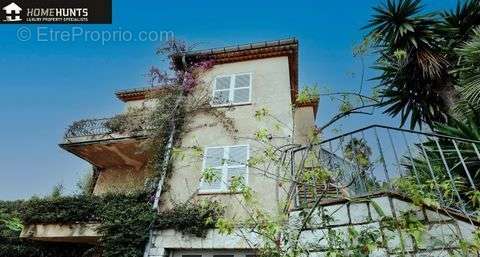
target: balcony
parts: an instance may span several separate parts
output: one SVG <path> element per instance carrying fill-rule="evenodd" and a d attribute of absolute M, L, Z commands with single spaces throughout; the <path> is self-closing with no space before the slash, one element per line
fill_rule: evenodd
<path fill-rule="evenodd" d="M 147 136 L 145 121 L 143 116 L 122 114 L 112 118 L 82 120 L 74 122 L 67 130 L 65 134 L 64 139 L 60 146 L 62 148 L 100 168 L 119 167 L 127 167 L 140 168 L 145 162 L 147 157 L 141 146 L 141 142 L 145 140 Z"/>

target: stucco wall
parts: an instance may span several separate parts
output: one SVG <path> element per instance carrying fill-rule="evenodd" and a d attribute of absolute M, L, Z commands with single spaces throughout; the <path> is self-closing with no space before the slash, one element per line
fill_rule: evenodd
<path fill-rule="evenodd" d="M 281 145 L 292 141 L 293 117 L 291 106 L 289 70 L 287 57 L 273 58 L 217 65 L 203 75 L 202 80 L 203 84 L 197 87 L 197 92 L 205 92 L 206 88 L 211 95 L 214 78 L 219 75 L 227 75 L 239 73 L 252 73 L 252 85 L 251 104 L 218 109 L 226 112 L 227 116 L 233 119 L 236 132 L 230 135 L 216 119 L 208 114 L 198 114 L 187 126 L 195 129 L 183 136 L 182 145 L 186 148 L 196 145 L 201 147 L 246 144 L 250 144 L 250 156 L 254 156 L 259 151 L 264 151 L 264 146 L 252 139 L 256 131 L 261 128 L 266 128 L 270 131 L 274 131 L 275 144 Z M 174 171 L 172 176 L 169 180 L 170 188 L 163 196 L 162 208 L 170 208 L 173 202 L 183 202 L 192 197 L 198 199 L 215 199 L 227 205 L 227 215 L 241 217 L 243 213 L 239 203 L 240 195 L 222 194 L 208 194 L 196 195 L 202 172 L 202 160 L 200 156 L 196 159 L 188 158 L 184 160 L 177 160 L 174 164 Z M 256 192 L 256 196 L 265 209 L 272 211 L 276 210 L 277 185 L 273 179 L 265 177 L 263 172 L 250 168 L 248 173 L 248 184 Z M 277 120 L 268 118 L 262 121 L 255 120 L 255 111 L 265 107 Z M 273 127 L 281 123 L 277 130 Z M 273 166 L 271 172 L 275 172 Z"/>
<path fill-rule="evenodd" d="M 243 73 L 252 73 L 251 103 L 229 107 L 218 107 L 218 110 L 225 112 L 226 116 L 232 119 L 236 132 L 228 133 L 215 117 L 207 113 L 199 113 L 185 125 L 190 132 L 183 135 L 182 144 L 184 149 L 193 146 L 207 147 L 212 146 L 224 146 L 246 144 L 250 146 L 250 158 L 264 151 L 265 147 L 254 139 L 255 132 L 262 128 L 266 128 L 274 137 L 271 142 L 276 145 L 282 145 L 295 142 L 302 144 L 306 142 L 306 137 L 314 123 L 313 108 L 309 107 L 296 108 L 294 113 L 292 109 L 288 57 L 279 57 L 249 61 L 217 65 L 200 77 L 202 82 L 193 94 L 195 98 L 201 94 L 212 94 L 213 81 L 216 76 Z M 167 191 L 163 193 L 161 206 L 165 209 L 172 207 L 174 203 L 180 203 L 192 198 L 218 200 L 227 206 L 227 216 L 243 216 L 238 194 L 197 194 L 202 172 L 203 157 L 194 157 L 187 153 L 184 159 L 177 158 L 174 163 L 173 174 L 168 180 L 169 186 Z M 115 167 L 103 170 L 100 174 L 94 192 L 98 194 L 113 190 L 123 190 L 132 186 L 136 187 L 143 186 L 145 179 L 149 174 L 142 168 Z M 271 176 L 267 177 L 265 171 L 249 168 L 248 173 L 248 184 L 256 193 L 256 197 L 266 210 L 275 211 L 278 201 L 282 200 L 289 185 L 277 183 Z M 126 102 L 124 112 L 131 108 L 139 108 L 143 106 L 151 106 L 152 101 L 137 100 Z M 260 121 L 254 118 L 255 111 L 262 109 L 267 109 L 271 116 Z M 277 173 L 276 167 L 272 166 L 267 172 Z"/>
<path fill-rule="evenodd" d="M 130 192 L 136 189 L 141 190 L 144 186 L 146 181 L 150 176 L 150 172 L 144 168 L 136 169 L 132 167 L 111 167 L 113 168 L 108 168 L 101 171 L 95 185 L 93 193 L 97 195 L 109 192 Z"/>
<path fill-rule="evenodd" d="M 310 106 L 306 106 L 304 107 L 299 107 L 295 108 L 294 115 L 294 132 L 295 142 L 300 144 L 304 144 L 308 143 L 309 139 L 311 139 L 312 134 L 312 130 L 315 125 L 314 109 Z"/>

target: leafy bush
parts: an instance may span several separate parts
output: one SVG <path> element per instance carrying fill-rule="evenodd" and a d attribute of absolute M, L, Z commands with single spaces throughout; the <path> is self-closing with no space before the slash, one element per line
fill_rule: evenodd
<path fill-rule="evenodd" d="M 97 214 L 101 200 L 99 197 L 80 195 L 79 196 L 57 197 L 51 197 L 42 199 L 38 198 L 34 198 L 21 204 L 19 211 L 19 215 L 24 224 L 45 224 L 52 223 L 65 224 L 79 222 L 96 222 L 100 220 Z"/>
<path fill-rule="evenodd" d="M 296 99 L 298 103 L 302 104 L 314 102 L 319 100 L 319 92 L 318 88 L 314 87 L 310 87 L 308 86 L 304 88 L 298 93 L 297 99 Z"/>
<path fill-rule="evenodd" d="M 20 235 L 21 225 L 18 218 L 19 210 L 24 208 L 25 201 L 0 201 L 0 256 L 11 257 L 64 257 L 79 256 L 88 257 L 92 256 L 95 251 L 95 247 L 90 245 L 82 244 L 51 243 L 43 242 L 37 242 L 19 238 Z M 11 227 L 11 223 L 19 224 Z"/>
<path fill-rule="evenodd" d="M 107 195 L 103 198 L 103 202 L 97 211 L 97 215 L 100 217 L 101 223 L 98 232 L 103 235 L 100 239 L 100 243 L 103 249 L 103 257 L 123 256 L 126 257 L 142 256 L 148 235 L 149 229 L 154 222 L 156 216 L 154 211 L 148 201 L 148 195 L 144 193 L 135 194 L 121 197 L 117 195 Z"/>
<path fill-rule="evenodd" d="M 208 229 L 214 228 L 217 221 L 223 214 L 223 208 L 216 202 L 212 202 L 204 201 L 206 202 L 192 203 L 189 202 L 175 206 L 173 209 L 160 213 L 156 224 L 156 228 L 161 229 L 167 229 L 171 228 L 180 231 L 184 234 L 194 235 L 198 237 L 205 237 Z"/>
<path fill-rule="evenodd" d="M 201 237 L 206 235 L 207 229 L 214 228 L 217 221 L 223 213 L 223 209 L 217 202 L 184 203 L 157 215 L 150 205 L 149 198 L 150 194 L 142 191 L 130 194 L 109 194 L 101 196 L 90 196 L 84 195 L 59 197 L 35 198 L 27 201 L 5 202 L 0 202 L 0 256 L 23 257 L 35 257 L 89 256 L 95 251 L 94 247 L 80 244 L 50 244 L 21 239 L 19 237 L 20 230 L 13 230 L 6 226 L 6 222 L 2 222 L 2 217 L 19 217 L 23 224 L 66 224 L 88 222 L 99 222 L 98 232 L 101 236 L 99 241 L 105 257 L 141 257 L 143 253 L 149 230 L 153 225 L 158 229 L 167 229 L 171 228 L 193 235 Z"/>

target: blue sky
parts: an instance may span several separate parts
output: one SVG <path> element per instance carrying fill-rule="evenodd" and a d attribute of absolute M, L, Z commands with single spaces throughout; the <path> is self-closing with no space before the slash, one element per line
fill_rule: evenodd
<path fill-rule="evenodd" d="M 37 30 L 45 25 L 25 27 L 32 32 L 32 39 L 24 42 L 17 40 L 17 31 L 21 25 L 0 25 L 0 90 L 0 199 L 15 199 L 48 194 L 55 184 L 62 183 L 68 192 L 73 192 L 76 180 L 90 168 L 86 162 L 60 149 L 58 145 L 67 126 L 72 122 L 83 118 L 108 117 L 122 110 L 122 104 L 112 95 L 115 90 L 146 85 L 144 74 L 152 65 L 161 66 L 165 65 L 155 54 L 155 50 L 161 43 L 156 41 L 138 42 L 98 42 L 80 39 L 73 41 L 52 40 L 39 42 L 35 40 Z M 130 2 L 116 0 L 113 4 L 113 25 L 84 25 L 80 27 L 83 31 L 131 31 L 134 35 L 141 31 L 172 31 L 176 37 L 197 44 L 197 48 L 205 48 L 278 39 L 294 36 L 300 41 L 300 85 L 318 84 L 337 90 L 353 90 L 359 85 L 360 63 L 352 57 L 352 47 L 361 40 L 363 32 L 359 29 L 365 25 L 371 14 L 371 7 L 378 4 L 380 0 L 308 1 L 241 1 L 234 4 L 216 0 L 179 2 L 171 1 L 149 1 L 145 8 L 133 9 Z M 327 99 L 322 99 L 318 123 L 326 120 L 335 110 Z M 423 1 L 427 7 L 435 9 L 453 6 L 456 2 L 452 0 Z M 371 117 L 346 122 L 343 129 L 347 130 L 354 125 L 374 123 Z M 50 25 L 39 30 L 72 31 L 73 25 Z M 375 123 L 392 123 L 387 119 L 376 119 Z M 373 71 L 367 71 L 367 76 L 373 76 Z M 366 64 L 373 60 L 369 57 Z"/>

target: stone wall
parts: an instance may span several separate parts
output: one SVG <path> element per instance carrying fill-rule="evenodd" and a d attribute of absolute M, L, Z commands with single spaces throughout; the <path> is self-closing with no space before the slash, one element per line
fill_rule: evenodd
<path fill-rule="evenodd" d="M 466 256 L 459 248 L 460 240 L 471 240 L 476 227 L 459 215 L 438 210 L 418 207 L 399 196 L 391 194 L 375 195 L 367 200 L 355 200 L 347 202 L 340 202 L 323 205 L 313 213 L 311 221 L 302 232 L 300 238 L 300 244 L 310 251 L 310 256 L 326 256 L 329 248 L 328 238 L 331 232 L 341 237 L 347 243 L 349 239 L 349 228 L 359 231 L 367 229 L 380 232 L 381 239 L 386 247 L 375 250 L 371 256 L 433 256 L 438 257 L 447 256 L 451 253 L 460 253 L 456 256 Z M 417 220 L 425 224 L 425 230 L 421 235 L 421 240 L 417 241 L 409 234 L 404 231 L 392 231 L 386 228 L 382 222 L 382 216 L 387 217 L 400 218 L 404 213 L 412 211 Z M 291 226 L 300 227 L 302 223 L 301 211 L 293 211 L 290 217 Z M 374 205 L 381 208 L 382 214 L 378 213 Z M 325 216 L 331 217 L 330 222 L 325 222 Z"/>

